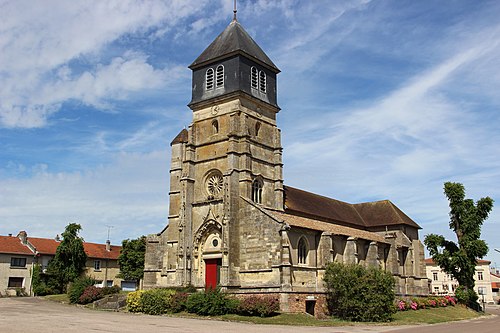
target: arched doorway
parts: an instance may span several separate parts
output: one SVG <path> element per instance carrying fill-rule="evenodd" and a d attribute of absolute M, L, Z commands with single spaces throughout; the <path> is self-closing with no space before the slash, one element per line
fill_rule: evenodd
<path fill-rule="evenodd" d="M 222 255 L 221 248 L 221 238 L 219 233 L 211 233 L 207 238 L 203 247 L 203 253 L 202 258 L 204 262 L 205 268 L 205 289 L 214 289 L 220 284 L 221 278 Z"/>

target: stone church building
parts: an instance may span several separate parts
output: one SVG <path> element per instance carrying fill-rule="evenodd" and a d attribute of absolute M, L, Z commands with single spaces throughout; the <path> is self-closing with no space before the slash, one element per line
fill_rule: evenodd
<path fill-rule="evenodd" d="M 200 289 L 217 286 L 226 291 L 237 294 L 272 294 L 279 298 L 282 311 L 302 311 L 321 313 L 325 311 L 323 277 L 326 265 L 333 261 L 379 266 L 396 276 L 396 293 L 416 295 L 428 294 L 423 245 L 419 240 L 419 225 L 388 200 L 355 204 L 347 203 L 284 185 L 280 130 L 277 126 L 277 75 L 280 71 L 235 18 L 189 67 L 192 71 L 192 99 L 188 106 L 193 112 L 192 123 L 172 140 L 168 224 L 160 233 L 148 236 L 144 280 L 144 288 L 192 285 Z"/>

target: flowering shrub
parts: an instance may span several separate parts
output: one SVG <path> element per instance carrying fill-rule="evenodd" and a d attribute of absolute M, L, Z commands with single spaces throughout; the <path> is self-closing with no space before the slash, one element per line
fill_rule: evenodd
<path fill-rule="evenodd" d="M 176 292 L 172 290 L 159 288 L 155 289 L 148 290 L 141 294 L 140 302 L 142 307 L 142 312 L 152 315 L 159 315 L 164 314 L 168 312 L 171 298 Z"/>
<path fill-rule="evenodd" d="M 236 311 L 241 314 L 245 315 L 265 317 L 269 316 L 279 311 L 279 300 L 275 298 L 271 297 L 255 296 L 251 296 L 245 298 L 241 300 L 239 305 Z"/>
<path fill-rule="evenodd" d="M 104 295 L 101 288 L 100 288 L 93 286 L 89 286 L 84 289 L 84 290 L 78 301 L 79 304 L 87 304 L 95 301 L 104 297 Z"/>
<path fill-rule="evenodd" d="M 398 311 L 415 310 L 423 309 L 427 308 L 438 307 L 455 306 L 457 303 L 457 298 L 450 296 L 446 296 L 442 297 L 423 298 L 401 299 L 396 299 L 395 306 Z"/>
<path fill-rule="evenodd" d="M 128 311 L 133 312 L 141 312 L 142 310 L 141 297 L 144 292 L 144 290 L 139 290 L 137 291 L 128 293 L 126 301 Z"/>

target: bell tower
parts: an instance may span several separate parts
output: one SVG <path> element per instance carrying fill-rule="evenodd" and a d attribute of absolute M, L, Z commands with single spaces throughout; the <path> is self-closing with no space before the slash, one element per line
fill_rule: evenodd
<path fill-rule="evenodd" d="M 276 125 L 276 116 L 280 109 L 277 103 L 277 67 L 237 21 L 236 16 L 229 25 L 201 54 L 189 67 L 192 71 L 192 99 L 188 105 L 193 113 L 192 123 L 172 141 L 172 155 L 170 175 L 170 202 L 168 227 L 158 236 L 157 243 L 148 240 L 145 272 L 153 272 L 153 267 L 148 264 L 157 262 L 156 277 L 151 274 L 145 275 L 145 286 L 170 286 L 193 285 L 199 288 L 216 285 L 230 289 L 240 286 L 239 274 L 241 243 L 240 227 L 248 218 L 240 207 L 246 199 L 256 204 L 269 209 L 283 211 L 282 149 L 279 130 Z"/>

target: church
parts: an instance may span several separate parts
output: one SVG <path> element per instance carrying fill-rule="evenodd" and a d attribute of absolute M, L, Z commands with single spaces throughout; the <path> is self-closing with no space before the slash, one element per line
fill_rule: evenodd
<path fill-rule="evenodd" d="M 377 266 L 392 273 L 396 279 L 396 293 L 404 295 L 427 295 L 428 291 L 423 245 L 419 239 L 419 225 L 388 200 L 351 204 L 285 185 L 283 178 L 282 149 L 277 119 L 280 108 L 277 103 L 277 76 L 280 70 L 237 21 L 236 15 L 229 25 L 200 55 L 189 67 L 192 71 L 192 99 L 188 105 L 193 114 L 192 123 L 171 141 L 171 158 L 168 225 L 159 233 L 148 236 L 144 272 L 144 288 L 191 286 L 201 289 L 219 286 L 223 291 L 244 297 L 249 294 L 272 295 L 279 299 L 281 310 L 285 312 L 306 312 L 317 315 L 326 312 L 323 278 L 326 265 L 333 261 Z"/>

